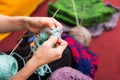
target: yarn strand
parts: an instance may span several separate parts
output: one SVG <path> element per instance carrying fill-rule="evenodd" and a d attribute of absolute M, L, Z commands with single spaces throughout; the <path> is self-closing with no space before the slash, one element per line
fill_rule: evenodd
<path fill-rule="evenodd" d="M 11 57 L 14 53 L 13 53 L 20 43 L 22 42 L 23 38 L 22 38 L 13 49 L 10 54 Z"/>

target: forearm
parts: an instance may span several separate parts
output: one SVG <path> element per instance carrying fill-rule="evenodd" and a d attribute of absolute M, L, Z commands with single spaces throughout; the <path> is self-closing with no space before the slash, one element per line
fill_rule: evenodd
<path fill-rule="evenodd" d="M 22 69 L 16 74 L 12 77 L 11 76 L 10 80 L 19 80 L 17 79 L 22 80 L 27 80 L 31 75 L 31 73 L 32 75 L 34 71 L 40 67 L 38 66 L 40 66 L 43 65 L 42 59 L 41 61 L 39 61 L 39 63 L 38 62 L 37 63 L 38 59 L 37 61 L 36 58 L 32 57 Z M 42 65 L 39 64 L 40 63 L 42 63 L 40 64 Z"/>
<path fill-rule="evenodd" d="M 28 17 L 24 17 L 20 16 L 22 17 L 17 16 L 19 17 L 15 16 L 17 17 L 12 17 L 8 16 L 0 15 L 0 33 L 9 32 L 11 32 L 19 30 L 24 30 L 26 25 L 28 24 L 26 24 L 27 18 Z"/>

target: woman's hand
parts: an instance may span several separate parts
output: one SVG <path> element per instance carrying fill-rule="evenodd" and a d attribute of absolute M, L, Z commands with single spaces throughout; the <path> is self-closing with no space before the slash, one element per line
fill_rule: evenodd
<path fill-rule="evenodd" d="M 44 27 L 48 27 L 52 29 L 58 28 L 62 29 L 62 25 L 55 19 L 50 17 L 27 17 L 26 19 L 26 23 L 25 28 L 29 30 L 30 31 L 35 33 L 39 31 L 40 28 Z"/>
<path fill-rule="evenodd" d="M 40 66 L 44 64 L 46 64 L 58 59 L 60 59 L 62 56 L 62 54 L 67 45 L 67 42 L 63 40 L 52 35 L 53 36 L 49 36 L 51 37 L 41 45 L 35 52 L 32 58 L 35 60 L 32 60 L 36 62 L 34 63 L 36 63 Z M 56 45 L 54 48 L 53 45 Z"/>

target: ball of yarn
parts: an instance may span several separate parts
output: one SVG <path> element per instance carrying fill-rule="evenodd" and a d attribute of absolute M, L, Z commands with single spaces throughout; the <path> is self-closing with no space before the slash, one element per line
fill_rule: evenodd
<path fill-rule="evenodd" d="M 70 67 L 64 67 L 59 69 L 58 69 L 52 73 L 49 79 L 50 80 L 92 80 L 89 76 L 85 75 L 79 71 L 76 70 Z"/>
<path fill-rule="evenodd" d="M 9 78 L 15 74 L 16 74 L 16 73 L 18 70 L 18 65 L 16 59 L 13 57 L 3 53 L 0 53 L 0 80 L 9 80 Z"/>
<path fill-rule="evenodd" d="M 76 26 L 78 27 L 71 28 L 69 31 L 70 36 L 71 35 L 83 45 L 87 47 L 88 47 L 90 43 L 92 38 L 91 39 L 91 34 L 90 33 L 86 28 L 81 26 Z"/>

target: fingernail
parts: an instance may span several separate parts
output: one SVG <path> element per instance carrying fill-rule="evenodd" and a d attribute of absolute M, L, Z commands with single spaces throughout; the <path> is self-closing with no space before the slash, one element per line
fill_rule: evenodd
<path fill-rule="evenodd" d="M 67 44 L 68 43 L 62 43 L 61 46 L 63 46 Z"/>

